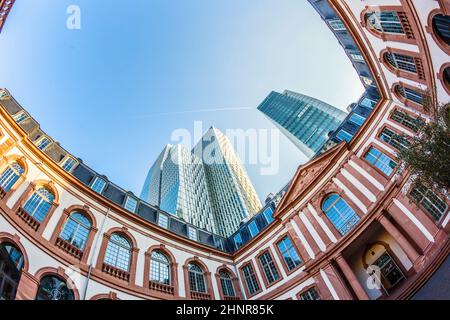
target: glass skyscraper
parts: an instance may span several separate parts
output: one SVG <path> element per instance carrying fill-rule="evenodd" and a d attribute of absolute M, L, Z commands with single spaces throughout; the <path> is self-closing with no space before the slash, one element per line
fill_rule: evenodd
<path fill-rule="evenodd" d="M 320 100 L 298 93 L 286 90 L 282 94 L 275 92 L 271 92 L 267 98 L 261 103 L 258 109 L 266 115 L 308 158 L 312 158 L 321 148 L 328 139 L 328 133 L 335 130 L 346 117 L 347 113 Z"/>

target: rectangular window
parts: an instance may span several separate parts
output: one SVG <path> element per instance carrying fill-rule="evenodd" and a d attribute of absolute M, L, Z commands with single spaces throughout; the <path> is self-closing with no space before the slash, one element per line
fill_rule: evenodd
<path fill-rule="evenodd" d="M 337 139 L 341 141 L 345 141 L 350 142 L 353 137 L 353 134 L 350 133 L 345 130 L 341 129 L 336 136 Z"/>
<path fill-rule="evenodd" d="M 365 119 L 364 117 L 355 113 L 349 118 L 349 121 L 359 126 L 360 126 L 364 123 Z"/>
<path fill-rule="evenodd" d="M 240 248 L 243 244 L 242 237 L 240 233 L 239 233 L 234 236 L 234 241 L 236 248 Z"/>
<path fill-rule="evenodd" d="M 65 171 L 70 172 L 74 167 L 77 163 L 77 161 L 70 157 L 67 157 L 61 165 L 61 166 Z"/>
<path fill-rule="evenodd" d="M 198 241 L 197 230 L 194 228 L 189 226 L 188 229 L 188 235 L 189 239 L 193 240 Z"/>
<path fill-rule="evenodd" d="M 259 291 L 260 289 L 259 284 L 257 280 L 255 272 L 251 264 L 247 264 L 246 266 L 242 268 L 242 272 L 244 276 L 249 294 L 252 295 Z"/>
<path fill-rule="evenodd" d="M 410 142 L 408 141 L 403 137 L 397 134 L 393 131 L 387 128 L 384 128 L 381 133 L 379 137 L 380 139 L 396 148 L 396 149 L 401 150 L 410 146 Z"/>
<path fill-rule="evenodd" d="M 395 110 L 391 116 L 391 119 L 398 123 L 403 125 L 415 132 L 417 132 L 422 125 L 423 125 L 423 121 L 418 118 L 414 118 L 405 113 L 398 110 Z"/>
<path fill-rule="evenodd" d="M 426 188 L 422 185 L 416 185 L 411 191 L 410 196 L 415 200 L 437 221 L 441 219 L 448 210 L 448 205 L 439 197 L 433 191 Z"/>
<path fill-rule="evenodd" d="M 410 56 L 394 53 L 392 54 L 394 65 L 398 68 L 402 70 L 414 73 L 417 73 L 417 70 L 414 58 Z"/>
<path fill-rule="evenodd" d="M 346 29 L 345 25 L 344 25 L 340 19 L 332 19 L 334 20 L 329 20 L 328 22 L 331 28 L 335 31 L 345 31 Z"/>
<path fill-rule="evenodd" d="M 249 231 L 251 235 L 251 237 L 255 237 L 259 232 L 259 230 L 255 220 L 251 222 L 248 226 Z"/>
<path fill-rule="evenodd" d="M 280 279 L 280 276 L 271 255 L 268 251 L 266 251 L 258 257 L 259 262 L 264 273 L 264 275 L 268 283 L 270 284 Z"/>
<path fill-rule="evenodd" d="M 348 53 L 353 61 L 359 62 L 363 62 L 365 61 L 364 58 L 360 52 L 356 50 L 348 50 Z"/>
<path fill-rule="evenodd" d="M 41 150 L 43 150 L 52 142 L 47 138 L 46 137 L 42 138 L 37 144 L 37 147 Z"/>
<path fill-rule="evenodd" d="M 137 206 L 138 201 L 135 198 L 129 197 L 128 196 L 125 205 L 125 209 L 131 212 L 135 213 Z"/>
<path fill-rule="evenodd" d="M 301 259 L 300 258 L 289 237 L 285 236 L 277 245 L 278 248 L 289 271 L 293 270 L 294 269 L 302 263 Z"/>
<path fill-rule="evenodd" d="M 167 229 L 168 228 L 169 220 L 168 216 L 163 214 L 159 213 L 158 218 L 158 225 L 163 228 Z"/>
<path fill-rule="evenodd" d="M 385 175 L 390 176 L 397 166 L 397 163 L 394 161 L 389 157 L 382 152 L 377 149 L 373 147 L 372 147 L 366 155 L 365 158 L 368 162 L 372 164 L 382 171 Z"/>
<path fill-rule="evenodd" d="M 19 124 L 23 122 L 29 118 L 29 116 L 24 112 L 20 112 L 20 113 L 14 116 L 14 120 Z"/>
<path fill-rule="evenodd" d="M 263 214 L 268 224 L 269 224 L 273 221 L 274 221 L 273 215 L 273 211 L 272 207 L 268 207 L 268 208 L 264 210 Z"/>
<path fill-rule="evenodd" d="M 315 288 L 311 288 L 306 291 L 300 294 L 299 296 L 299 300 L 320 300 L 320 296 Z"/>
<path fill-rule="evenodd" d="M 421 105 L 425 105 L 425 100 L 423 95 L 419 92 L 409 88 L 405 88 L 401 87 L 402 88 L 398 90 L 403 90 L 403 94 L 406 99 L 410 100 L 416 103 Z"/>
<path fill-rule="evenodd" d="M 371 109 L 375 106 L 377 102 L 369 98 L 364 98 L 360 103 L 361 106 Z"/>
<path fill-rule="evenodd" d="M 102 193 L 106 185 L 106 181 L 102 179 L 97 177 L 94 181 L 92 185 L 91 184 L 91 189 L 100 194 Z"/>

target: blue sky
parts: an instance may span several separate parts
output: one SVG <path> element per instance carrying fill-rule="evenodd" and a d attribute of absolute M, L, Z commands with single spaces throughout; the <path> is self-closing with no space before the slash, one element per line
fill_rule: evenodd
<path fill-rule="evenodd" d="M 182 128 L 193 130 L 194 121 L 203 121 L 204 130 L 213 125 L 222 130 L 239 128 L 271 129 L 275 127 L 255 109 L 270 92 L 288 89 L 309 95 L 344 109 L 364 92 L 357 75 L 334 36 L 306 0 L 94 0 L 22 0 L 16 2 L 0 37 L 0 87 L 6 87 L 40 124 L 43 130 L 90 166 L 124 188 L 139 194 L 147 172 L 175 129 Z M 275 175 L 261 176 L 259 165 L 248 165 L 247 170 L 262 201 L 269 192 L 275 192 L 288 181 L 305 158 L 285 137 L 281 136 L 280 171 Z M 67 7 L 73 3 L 81 8 L 81 30 L 66 29 Z M 241 110 L 189 112 L 193 110 L 211 110 L 239 108 Z"/>

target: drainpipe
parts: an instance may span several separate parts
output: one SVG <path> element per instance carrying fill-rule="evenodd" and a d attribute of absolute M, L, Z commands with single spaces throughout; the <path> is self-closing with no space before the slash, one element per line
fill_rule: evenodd
<path fill-rule="evenodd" d="M 102 222 L 102 224 L 98 234 L 98 236 L 93 252 L 90 259 L 88 273 L 85 287 L 82 300 L 86 300 L 86 297 L 93 267 L 92 263 L 93 257 L 97 256 L 97 252 L 99 243 L 102 239 L 102 236 L 104 229 L 105 224 L 110 212 L 110 208 L 108 208 L 107 212 Z"/>

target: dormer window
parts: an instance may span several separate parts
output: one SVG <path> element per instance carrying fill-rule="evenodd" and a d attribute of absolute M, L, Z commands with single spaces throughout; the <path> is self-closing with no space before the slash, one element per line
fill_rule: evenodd
<path fill-rule="evenodd" d="M 158 225 L 163 228 L 167 229 L 169 224 L 169 220 L 168 216 L 160 213 L 158 216 Z"/>
<path fill-rule="evenodd" d="M 22 111 L 23 112 L 20 112 L 13 117 L 16 122 L 17 123 L 19 124 L 23 122 L 28 119 L 29 119 L 29 115 Z"/>
<path fill-rule="evenodd" d="M 345 25 L 344 25 L 340 19 L 332 19 L 334 20 L 329 20 L 328 22 L 331 28 L 335 31 L 345 31 L 346 29 Z"/>
<path fill-rule="evenodd" d="M 91 186 L 91 189 L 100 194 L 102 193 L 106 185 L 106 181 L 100 178 L 96 177 L 94 181 Z"/>
<path fill-rule="evenodd" d="M 50 145 L 51 141 L 51 140 L 44 136 L 45 137 L 43 137 L 39 140 L 38 141 L 36 145 L 37 145 L 37 146 L 40 150 L 44 150 Z"/>
<path fill-rule="evenodd" d="M 125 203 L 125 209 L 133 213 L 135 213 L 137 206 L 138 202 L 137 199 L 128 196 Z"/>
<path fill-rule="evenodd" d="M 194 228 L 190 226 L 188 228 L 188 235 L 189 239 L 196 241 L 198 241 L 198 239 L 197 230 Z"/>
<path fill-rule="evenodd" d="M 75 159 L 69 156 L 67 156 L 63 161 L 61 164 L 61 166 L 66 172 L 70 172 L 78 163 Z"/>

